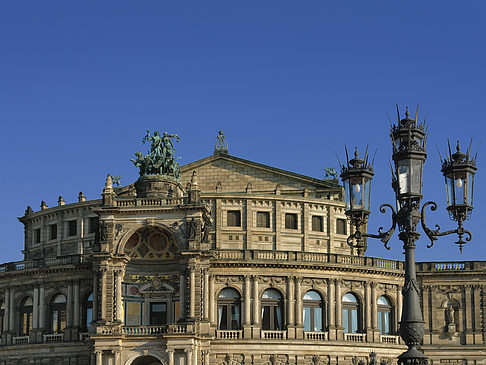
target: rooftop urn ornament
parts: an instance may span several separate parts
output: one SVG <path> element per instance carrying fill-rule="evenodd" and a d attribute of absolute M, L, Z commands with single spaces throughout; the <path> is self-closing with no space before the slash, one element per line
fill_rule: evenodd
<path fill-rule="evenodd" d="M 472 234 L 463 228 L 463 221 L 469 218 L 473 208 L 472 204 L 474 175 L 476 171 L 476 157 L 470 159 L 470 145 L 467 153 L 462 153 L 458 142 L 456 153 L 452 154 L 449 147 L 448 159 L 442 160 L 442 172 L 446 180 L 447 206 L 451 219 L 458 222 L 458 229 L 441 232 L 437 224 L 435 230 L 430 229 L 425 223 L 425 208 L 430 206 L 432 211 L 436 211 L 437 205 L 434 201 L 426 202 L 421 209 L 423 168 L 427 155 L 426 151 L 427 131 L 425 122 L 418 123 L 418 105 L 415 119 L 410 118 L 408 107 L 406 109 L 405 118 L 401 119 L 397 104 L 397 121 L 395 125 L 390 119 L 390 134 L 392 145 L 392 184 L 395 194 L 397 210 L 390 204 L 382 204 L 379 210 L 383 213 L 389 208 L 392 214 L 392 227 L 384 233 L 382 226 L 378 230 L 378 234 L 369 234 L 366 230 L 370 209 L 370 196 L 373 173 L 372 164 L 368 164 L 366 152 L 364 159 L 360 159 L 356 151 L 353 159 L 349 160 L 346 153 L 346 165 L 341 166 L 341 175 L 345 192 L 346 215 L 356 230 L 348 237 L 347 244 L 358 249 L 358 255 L 365 248 L 364 241 L 366 237 L 380 239 L 389 250 L 388 243 L 397 226 L 399 231 L 398 237 L 403 243 L 405 258 L 405 282 L 402 290 L 403 298 L 402 314 L 400 324 L 400 334 L 408 349 L 398 357 L 398 365 L 424 365 L 428 363 L 427 357 L 417 348 L 422 341 L 424 333 L 424 323 L 420 305 L 420 289 L 416 278 L 415 259 L 415 247 L 420 235 L 417 231 L 419 222 L 431 243 L 426 247 L 431 247 L 438 237 L 455 233 L 459 238 L 457 243 L 462 253 L 463 245 L 471 240 Z"/>
<path fill-rule="evenodd" d="M 174 137 L 178 143 L 180 141 L 180 137 L 176 134 L 171 134 L 164 132 L 161 136 L 159 131 L 155 131 L 153 136 L 150 135 L 150 131 L 148 129 L 146 136 L 142 139 L 142 143 L 151 142 L 150 153 L 144 156 L 142 152 L 139 151 L 135 153 L 136 159 L 130 159 L 140 170 L 139 172 L 140 176 L 154 175 L 169 176 L 174 177 L 177 181 L 180 176 L 180 166 L 177 160 L 181 158 L 174 157 L 175 149 L 172 140 Z"/>
<path fill-rule="evenodd" d="M 228 145 L 225 139 L 225 136 L 222 130 L 220 130 L 217 137 L 217 142 L 214 147 L 214 151 L 215 153 L 219 153 L 228 154 Z"/>

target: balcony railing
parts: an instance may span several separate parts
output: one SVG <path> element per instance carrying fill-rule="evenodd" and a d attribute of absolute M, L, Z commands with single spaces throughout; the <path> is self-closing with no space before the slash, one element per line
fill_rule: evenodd
<path fill-rule="evenodd" d="M 287 331 L 285 330 L 262 330 L 261 333 L 261 338 L 265 339 L 276 340 L 283 340 L 287 339 Z"/>
<path fill-rule="evenodd" d="M 366 336 L 365 334 L 351 333 L 344 333 L 344 340 L 348 342 L 355 342 L 362 343 L 366 341 Z"/>
<path fill-rule="evenodd" d="M 17 345 L 21 345 L 28 344 L 30 341 L 29 336 L 19 336 L 15 337 L 12 337 L 12 344 Z"/>
<path fill-rule="evenodd" d="M 60 334 L 44 334 L 43 337 L 44 343 L 55 343 L 62 342 L 63 340 L 63 335 L 62 333 Z"/>
<path fill-rule="evenodd" d="M 304 337 L 306 340 L 321 341 L 326 341 L 328 337 L 328 333 L 326 332 L 304 332 Z"/>
<path fill-rule="evenodd" d="M 381 343 L 392 344 L 399 344 L 399 339 L 400 337 L 396 335 L 380 335 L 380 341 Z"/>
<path fill-rule="evenodd" d="M 243 331 L 241 330 L 217 330 L 216 333 L 216 338 L 221 339 L 239 339 L 243 338 Z"/>
<path fill-rule="evenodd" d="M 124 326 L 126 327 L 122 327 L 122 329 L 121 333 L 125 335 L 148 336 L 161 334 L 166 333 L 168 333 L 168 326 Z"/>
<path fill-rule="evenodd" d="M 0 265 L 0 273 L 14 271 L 20 271 L 29 269 L 47 267 L 65 265 L 82 263 L 88 261 L 88 259 L 81 255 L 67 255 L 69 256 L 58 257 L 54 257 L 38 259 L 24 261 L 14 262 L 7 263 Z"/>

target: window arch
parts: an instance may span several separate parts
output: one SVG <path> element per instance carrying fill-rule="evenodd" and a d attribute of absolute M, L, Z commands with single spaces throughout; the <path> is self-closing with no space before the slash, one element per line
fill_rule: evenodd
<path fill-rule="evenodd" d="M 66 326 L 66 297 L 62 294 L 57 294 L 51 299 L 49 315 L 50 317 L 50 329 L 52 333 L 62 333 Z"/>
<path fill-rule="evenodd" d="M 87 329 L 91 328 L 91 323 L 93 320 L 93 293 L 90 293 L 85 302 L 84 321 L 84 325 L 85 329 Z"/>
<path fill-rule="evenodd" d="M 275 289 L 268 289 L 263 293 L 261 302 L 262 308 L 262 330 L 283 330 L 284 326 L 282 314 L 283 314 L 283 298 L 280 292 Z"/>
<path fill-rule="evenodd" d="M 232 288 L 225 288 L 219 293 L 217 302 L 218 304 L 218 329 L 223 330 L 237 330 L 241 328 L 241 299 L 240 295 L 238 291 Z"/>
<path fill-rule="evenodd" d="M 392 332 L 392 317 L 393 313 L 391 303 L 388 298 L 384 296 L 380 296 L 377 301 L 378 319 L 378 327 L 381 335 L 390 335 Z"/>
<path fill-rule="evenodd" d="M 21 303 L 20 308 L 20 314 L 21 322 L 20 335 L 23 336 L 28 336 L 32 329 L 33 302 L 31 297 L 25 297 Z"/>
<path fill-rule="evenodd" d="M 323 307 L 323 301 L 321 296 L 317 291 L 311 290 L 306 292 L 303 298 L 303 311 L 304 327 L 304 331 L 317 332 L 322 332 L 324 327 L 324 322 L 323 313 L 325 313 Z"/>
<path fill-rule="evenodd" d="M 344 332 L 349 333 L 356 333 L 359 331 L 361 322 L 360 309 L 360 304 L 358 298 L 354 294 L 350 293 L 346 293 L 342 298 L 342 317 Z"/>

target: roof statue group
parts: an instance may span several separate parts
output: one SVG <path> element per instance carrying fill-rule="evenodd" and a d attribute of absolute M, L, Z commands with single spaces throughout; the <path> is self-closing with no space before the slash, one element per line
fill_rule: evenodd
<path fill-rule="evenodd" d="M 180 157 L 176 159 L 174 156 L 175 149 L 172 140 L 174 137 L 178 143 L 181 138 L 176 134 L 169 134 L 165 131 L 161 136 L 159 131 L 154 131 L 153 137 L 150 135 L 150 131 L 148 129 L 146 136 L 142 139 L 142 143 L 151 142 L 150 154 L 144 156 L 142 152 L 139 151 L 135 153 L 136 159 L 130 159 L 140 170 L 140 176 L 151 175 L 160 175 L 171 176 L 179 180 L 180 172 L 180 166 L 177 161 Z M 222 130 L 220 130 L 217 138 L 217 142 L 215 146 L 215 151 L 223 153 L 228 153 L 228 145 Z"/>
<path fill-rule="evenodd" d="M 159 131 L 155 131 L 152 137 L 149 132 L 151 131 L 147 130 L 147 135 L 142 139 L 142 143 L 151 142 L 150 154 L 144 156 L 142 152 L 139 151 L 135 153 L 136 159 L 130 159 L 140 170 L 140 176 L 149 175 L 160 175 L 171 176 L 179 180 L 180 172 L 180 166 L 177 161 L 180 157 L 176 159 L 174 156 L 175 149 L 172 140 L 175 137 L 178 143 L 181 140 L 177 134 L 169 134 L 165 132 L 161 136 Z"/>

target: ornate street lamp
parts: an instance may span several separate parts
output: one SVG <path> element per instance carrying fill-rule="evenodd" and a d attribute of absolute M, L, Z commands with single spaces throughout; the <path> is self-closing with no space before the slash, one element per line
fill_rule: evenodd
<path fill-rule="evenodd" d="M 442 171 L 445 177 L 448 208 L 451 219 L 458 221 L 458 229 L 441 232 L 438 224 L 435 231 L 428 228 L 425 222 L 425 208 L 430 205 L 432 210 L 436 210 L 437 204 L 431 201 L 425 203 L 421 210 L 423 168 L 426 157 L 426 132 L 425 123 L 417 123 L 418 109 L 414 120 L 409 117 L 408 106 L 404 119 L 400 119 L 400 114 L 397 106 L 398 124 L 391 123 L 391 136 L 393 148 L 392 186 L 395 192 L 398 213 L 389 203 L 381 205 L 380 210 L 383 214 L 386 207 L 392 211 L 392 227 L 387 231 L 382 233 L 383 227 L 379 228 L 377 235 L 365 232 L 370 212 L 370 200 L 371 182 L 373 175 L 372 165 L 368 164 L 366 153 L 364 160 L 358 158 L 357 150 L 352 161 L 347 158 L 346 165 L 341 166 L 341 176 L 345 189 L 346 214 L 356 231 L 347 238 L 348 244 L 358 250 L 358 254 L 364 254 L 365 237 L 379 238 L 389 250 L 388 243 L 397 225 L 399 230 L 398 238 L 402 241 L 405 252 L 405 281 L 403 289 L 403 307 L 400 325 L 400 335 L 408 347 L 407 351 L 398 357 L 398 365 L 420 365 L 427 364 L 427 357 L 416 347 L 421 343 L 424 333 L 424 323 L 419 302 L 419 288 L 416 277 L 415 258 L 415 243 L 421 235 L 416 231 L 419 221 L 431 242 L 427 247 L 431 247 L 437 237 L 455 233 L 459 236 L 457 243 L 461 251 L 464 244 L 472 239 L 472 234 L 463 228 L 463 222 L 471 216 L 472 206 L 474 176 L 476 169 L 476 157 L 470 159 L 470 146 L 467 153 L 462 153 L 458 142 L 456 153 L 452 154 L 449 147 L 448 159 L 443 160 Z M 462 240 L 466 234 L 466 241 Z"/>

